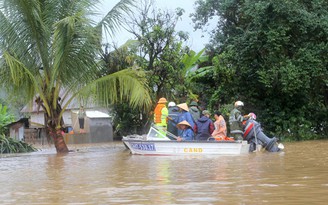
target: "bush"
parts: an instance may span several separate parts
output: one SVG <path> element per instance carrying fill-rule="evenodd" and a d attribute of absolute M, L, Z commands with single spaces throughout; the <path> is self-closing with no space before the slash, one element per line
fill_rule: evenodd
<path fill-rule="evenodd" d="M 16 139 L 6 137 L 5 135 L 0 135 L 0 152 L 1 154 L 6 153 L 21 153 L 32 152 L 37 151 L 37 149 L 30 145 L 24 142 L 15 140 Z"/>

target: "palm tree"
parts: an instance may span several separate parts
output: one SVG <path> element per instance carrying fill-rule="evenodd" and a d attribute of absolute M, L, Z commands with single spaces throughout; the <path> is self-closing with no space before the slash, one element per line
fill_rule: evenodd
<path fill-rule="evenodd" d="M 129 102 L 132 107 L 146 107 L 150 105 L 150 98 L 145 79 L 145 74 L 137 68 L 129 68 L 104 76 L 98 76 L 102 64 L 99 62 L 101 50 L 102 30 L 108 31 L 112 36 L 118 27 L 125 12 L 129 12 L 129 8 L 132 6 L 133 0 L 122 0 L 114 6 L 102 20 L 97 23 L 93 20 L 97 10 L 97 0 L 81 0 L 77 1 L 59 0 L 0 0 L 0 50 L 1 54 L 0 61 L 0 78 L 2 83 L 13 92 L 24 91 L 26 95 L 26 100 L 30 100 L 37 96 L 35 101 L 46 112 L 46 128 L 54 140 L 57 152 L 68 152 L 67 146 L 60 131 L 62 127 L 62 115 L 65 109 L 72 99 L 86 93 L 90 96 L 94 96 L 98 101 L 106 104 L 115 103 L 125 100 Z M 64 89 L 65 93 L 60 95 Z"/>

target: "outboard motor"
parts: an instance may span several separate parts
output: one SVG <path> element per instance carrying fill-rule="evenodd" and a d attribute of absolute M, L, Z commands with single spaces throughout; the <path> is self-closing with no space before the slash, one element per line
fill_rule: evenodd
<path fill-rule="evenodd" d="M 245 130 L 243 136 L 244 139 L 247 140 L 250 145 L 250 152 L 252 152 L 257 149 L 256 148 L 257 145 L 262 145 L 267 151 L 272 152 L 278 152 L 282 150 L 278 147 L 277 140 L 275 137 L 271 138 L 267 137 L 263 132 L 259 123 L 252 119 L 250 119 L 246 121 Z"/>

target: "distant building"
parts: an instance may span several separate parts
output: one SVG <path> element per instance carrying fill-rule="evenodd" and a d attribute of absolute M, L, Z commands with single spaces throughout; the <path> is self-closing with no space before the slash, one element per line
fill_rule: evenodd
<path fill-rule="evenodd" d="M 67 107 L 63 114 L 64 127 L 66 132 L 64 136 L 66 143 L 84 143 L 105 142 L 113 140 L 113 129 L 111 123 L 111 119 L 107 109 L 103 108 L 98 108 L 93 105 L 83 105 L 86 111 L 85 128 L 86 133 L 80 134 L 79 131 L 79 124 L 77 116 L 79 109 L 80 105 L 77 100 L 73 100 Z M 41 107 L 38 111 L 38 106 L 35 102 L 31 105 L 26 105 L 21 111 L 21 113 L 29 114 L 28 125 L 24 130 L 23 138 L 21 132 L 20 132 L 14 136 L 19 135 L 18 139 L 23 139 L 31 143 L 38 142 L 42 144 L 46 143 L 50 139 L 46 140 L 45 119 L 45 113 Z"/>
<path fill-rule="evenodd" d="M 7 126 L 9 129 L 10 137 L 17 140 L 24 140 L 24 136 L 25 128 L 28 128 L 29 126 L 28 118 L 23 118 L 15 122 L 13 122 L 7 125 Z"/>

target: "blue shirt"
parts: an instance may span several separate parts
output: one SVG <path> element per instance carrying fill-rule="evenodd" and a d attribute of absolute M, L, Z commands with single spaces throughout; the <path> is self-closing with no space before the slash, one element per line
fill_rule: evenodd
<path fill-rule="evenodd" d="M 175 126 L 179 123 L 185 120 L 189 123 L 192 129 L 192 131 L 193 131 L 195 124 L 195 123 L 192 116 L 189 112 L 183 110 L 181 113 L 180 112 L 178 118 L 172 120 L 174 126 Z M 182 134 L 182 130 L 178 129 L 178 135 L 181 136 Z"/>
<path fill-rule="evenodd" d="M 194 120 L 192 116 L 189 112 L 183 110 L 180 115 L 178 120 L 180 121 L 178 122 L 181 122 L 185 120 L 189 123 L 193 131 L 193 129 L 195 124 Z"/>
<path fill-rule="evenodd" d="M 189 127 L 187 129 L 183 130 L 182 129 L 182 133 L 180 137 L 181 137 L 183 141 L 189 141 L 193 140 L 194 136 L 194 134 L 193 130 Z"/>

